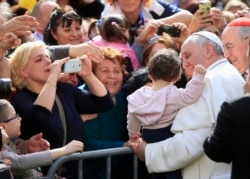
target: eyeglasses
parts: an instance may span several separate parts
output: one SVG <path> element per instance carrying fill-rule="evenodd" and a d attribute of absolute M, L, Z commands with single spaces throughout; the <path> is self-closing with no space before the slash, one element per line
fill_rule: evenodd
<path fill-rule="evenodd" d="M 7 123 L 17 118 L 20 119 L 22 118 L 18 115 L 20 114 L 16 114 L 15 116 L 6 120 L 2 121 L 3 123 Z"/>
<path fill-rule="evenodd" d="M 223 46 L 225 50 L 230 51 L 236 46 L 242 42 L 248 39 L 248 37 L 244 38 L 244 39 L 234 43 L 228 43 Z"/>

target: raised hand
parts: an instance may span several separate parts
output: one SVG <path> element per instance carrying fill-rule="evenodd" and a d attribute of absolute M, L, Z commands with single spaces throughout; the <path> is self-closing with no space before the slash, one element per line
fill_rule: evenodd
<path fill-rule="evenodd" d="M 138 45 L 141 46 L 145 45 L 146 42 L 151 38 L 156 35 L 157 32 L 159 27 L 163 24 L 162 23 L 158 21 L 152 21 L 150 22 L 149 22 L 139 34 L 136 39 Z"/>
<path fill-rule="evenodd" d="M 195 67 L 195 70 L 194 71 L 200 74 L 204 74 L 202 75 L 206 74 L 207 71 L 205 67 L 199 64 L 198 63 Z"/>
<path fill-rule="evenodd" d="M 204 10 L 197 10 L 194 15 L 188 28 L 190 32 L 191 33 L 192 33 L 196 32 L 205 27 L 208 25 L 211 25 L 211 20 L 212 22 L 211 15 L 209 14 L 204 13 Z"/>
<path fill-rule="evenodd" d="M 10 32 L 5 34 L 4 35 L 0 40 L 0 52 L 1 54 L 5 54 L 8 50 L 17 46 L 21 44 L 21 41 L 14 33 Z"/>
<path fill-rule="evenodd" d="M 186 25 L 186 24 L 179 22 L 175 22 L 177 23 L 173 23 L 173 26 L 177 27 L 180 31 L 180 36 L 178 37 L 174 37 L 174 38 L 176 45 L 176 46 L 179 50 L 182 44 L 185 40 L 190 34 L 190 32 L 187 26 Z"/>
<path fill-rule="evenodd" d="M 221 33 L 224 29 L 226 24 L 225 23 L 225 19 L 223 15 L 223 12 L 222 11 L 218 9 L 213 7 L 212 9 L 211 7 L 211 14 L 212 20 L 212 24 L 216 26 L 220 31 Z"/>
<path fill-rule="evenodd" d="M 18 36 L 25 36 L 29 35 L 37 28 L 39 24 L 37 20 L 33 17 L 28 15 L 24 15 L 20 16 L 14 17 L 2 25 L 0 27 L 0 37 L 2 37 L 5 33 L 10 32 L 12 32 Z"/>
<path fill-rule="evenodd" d="M 94 45 L 90 43 L 81 43 L 83 44 L 75 45 L 71 45 L 69 50 L 70 56 L 75 57 L 79 57 L 83 55 L 87 55 L 93 62 L 97 63 L 101 62 L 104 58 L 103 52 L 102 51 L 99 47 Z"/>
<path fill-rule="evenodd" d="M 78 72 L 78 75 L 82 78 L 83 78 L 91 74 L 92 74 L 92 68 L 91 55 L 84 55 L 80 57 L 78 57 L 82 62 L 82 68 L 80 72 Z"/>

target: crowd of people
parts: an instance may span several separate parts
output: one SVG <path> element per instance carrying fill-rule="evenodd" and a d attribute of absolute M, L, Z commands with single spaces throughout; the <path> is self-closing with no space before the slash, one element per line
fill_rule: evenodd
<path fill-rule="evenodd" d="M 199 0 L 183 1 L 161 0 L 22 0 L 13 1 L 5 0 L 0 2 L 0 148 L 0 161 L 7 161 L 11 171 L 10 178 L 32 179 L 46 176 L 48 169 L 54 160 L 72 153 L 122 147 L 129 147 L 138 157 L 138 179 L 199 179 L 204 178 L 239 179 L 250 178 L 250 138 L 247 134 L 250 124 L 247 120 L 250 86 L 250 2 L 246 0 L 210 0 L 211 7 L 208 13 L 199 8 Z M 111 157 L 111 178 L 129 179 L 133 177 L 133 154 Z M 107 164 L 104 158 L 83 160 L 84 179 L 107 179 Z M 56 178 L 78 179 L 78 163 L 74 161 L 63 164 L 56 173 Z M 80 71 L 63 72 L 64 65 L 77 57 L 80 61 Z M 170 33 L 169 29 L 180 32 L 177 36 Z M 159 30 L 164 29 L 163 33 Z"/>

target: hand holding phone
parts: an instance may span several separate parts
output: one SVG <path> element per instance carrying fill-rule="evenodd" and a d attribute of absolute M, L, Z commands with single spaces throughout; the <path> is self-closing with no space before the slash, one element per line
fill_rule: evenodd
<path fill-rule="evenodd" d="M 63 72 L 66 73 L 77 73 L 81 71 L 82 65 L 81 60 L 76 58 L 77 59 L 71 59 L 64 64 L 63 67 Z"/>

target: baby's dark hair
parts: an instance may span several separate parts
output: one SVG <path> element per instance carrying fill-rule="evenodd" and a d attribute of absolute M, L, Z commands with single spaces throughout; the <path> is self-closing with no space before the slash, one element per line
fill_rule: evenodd
<path fill-rule="evenodd" d="M 93 21 L 90 25 L 88 32 L 88 35 L 89 39 L 93 39 L 94 36 L 100 34 L 103 39 L 107 41 L 112 42 L 122 41 L 123 43 L 127 43 L 130 41 L 129 38 L 124 35 L 125 32 L 129 30 L 129 22 L 127 18 L 123 15 L 119 14 L 110 14 L 112 15 L 107 15 L 98 20 Z M 93 32 L 95 32 L 94 34 L 93 36 Z"/>
<path fill-rule="evenodd" d="M 160 79 L 169 82 L 174 82 L 178 80 L 180 78 L 181 74 L 181 61 L 179 57 L 177 52 L 173 49 L 167 48 L 169 49 L 162 49 L 156 52 L 149 61 L 147 68 L 148 68 L 148 72 L 152 79 L 156 80 Z"/>

